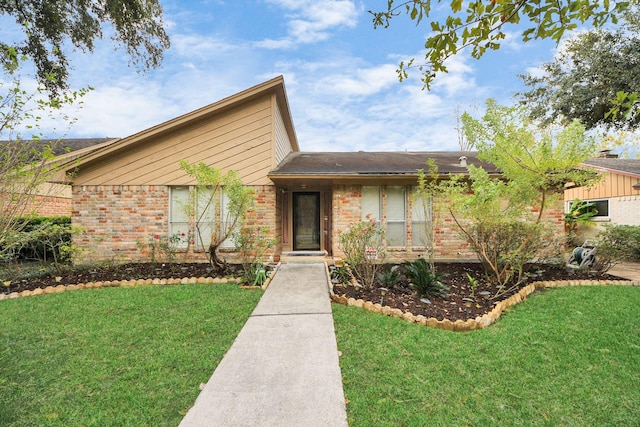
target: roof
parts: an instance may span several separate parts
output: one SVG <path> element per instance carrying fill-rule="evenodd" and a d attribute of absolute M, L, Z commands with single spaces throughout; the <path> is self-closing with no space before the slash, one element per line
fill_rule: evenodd
<path fill-rule="evenodd" d="M 633 176 L 636 177 L 640 177 L 640 159 L 605 158 L 591 158 L 582 163 L 585 165 L 601 169 L 620 174 Z"/>
<path fill-rule="evenodd" d="M 467 174 L 467 167 L 461 164 L 461 157 L 465 157 L 468 165 L 480 166 L 490 173 L 499 173 L 494 165 L 478 160 L 477 152 L 461 151 L 419 152 L 295 152 L 291 153 L 273 170 L 269 173 L 269 177 L 274 180 L 298 177 L 305 178 L 317 177 L 321 179 L 332 178 L 357 178 L 393 176 L 398 177 L 417 177 L 418 170 L 427 170 L 426 159 L 434 159 L 440 174 L 459 173 Z"/>

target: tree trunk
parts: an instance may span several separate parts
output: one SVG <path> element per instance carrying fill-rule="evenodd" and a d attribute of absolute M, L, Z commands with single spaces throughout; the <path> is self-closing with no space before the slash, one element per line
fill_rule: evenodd
<path fill-rule="evenodd" d="M 214 244 L 212 243 L 209 247 L 209 258 L 210 264 L 216 274 L 222 273 L 226 269 L 227 265 L 226 260 L 222 259 L 222 260 L 218 257 L 217 250 L 220 244 Z"/>

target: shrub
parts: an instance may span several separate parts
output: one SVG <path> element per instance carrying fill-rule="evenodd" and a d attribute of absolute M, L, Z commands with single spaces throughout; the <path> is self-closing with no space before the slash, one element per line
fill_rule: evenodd
<path fill-rule="evenodd" d="M 613 261 L 631 261 L 640 262 L 640 226 L 624 225 L 606 225 L 604 230 L 597 235 L 598 241 L 597 257 L 603 258 L 607 258 Z"/>
<path fill-rule="evenodd" d="M 446 292 L 449 288 L 441 282 L 441 276 L 433 271 L 425 259 L 420 258 L 412 262 L 407 263 L 405 274 L 411 281 L 414 288 L 420 297 L 438 296 L 442 297 L 446 296 Z"/>
<path fill-rule="evenodd" d="M 398 265 L 393 265 L 390 269 L 377 273 L 376 277 L 380 285 L 388 289 L 392 289 L 400 280 L 400 274 Z"/>
<path fill-rule="evenodd" d="M 150 262 L 154 264 L 163 261 L 171 264 L 177 261 L 176 260 L 177 253 L 181 242 L 188 238 L 184 233 L 178 234 L 176 233 L 169 237 L 156 234 L 153 234 L 149 236 L 146 242 L 139 240 L 136 242 L 139 249 L 143 252 L 148 254 L 150 258 Z"/>
<path fill-rule="evenodd" d="M 506 292 L 508 286 L 515 286 L 522 282 L 527 265 L 536 259 L 541 259 L 557 255 L 556 253 L 548 253 L 559 249 L 551 224 L 519 221 L 484 221 L 478 222 L 469 227 L 468 232 L 472 248 L 478 256 L 488 280 L 496 286 L 503 286 Z"/>
<path fill-rule="evenodd" d="M 272 237 L 268 237 L 269 227 L 258 227 L 244 226 L 233 233 L 236 250 L 239 252 L 243 269 L 243 274 L 245 282 L 250 285 L 262 285 L 266 279 L 266 272 L 264 265 L 266 254 L 268 250 L 275 246 L 277 239 Z"/>
<path fill-rule="evenodd" d="M 70 254 L 70 248 L 72 244 L 72 234 L 71 217 L 67 216 L 51 217 L 36 216 L 32 217 L 25 217 L 20 219 L 20 232 L 14 234 L 7 240 L 7 244 L 13 247 L 9 252 L 14 254 L 15 257 L 22 259 L 35 259 L 43 261 L 47 261 L 52 260 L 56 263 L 65 263 L 71 261 Z"/>
<path fill-rule="evenodd" d="M 356 278 L 366 288 L 372 288 L 375 282 L 376 274 L 379 271 L 386 256 L 386 249 L 384 235 L 384 229 L 380 228 L 376 220 L 372 218 L 368 219 L 352 226 L 346 231 L 340 234 L 340 247 L 345 255 L 345 261 L 350 267 L 353 274 Z"/>

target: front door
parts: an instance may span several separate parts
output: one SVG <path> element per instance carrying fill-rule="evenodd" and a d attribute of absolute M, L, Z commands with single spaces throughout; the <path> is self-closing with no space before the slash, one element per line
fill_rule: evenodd
<path fill-rule="evenodd" d="M 293 251 L 316 250 L 321 250 L 320 209 L 320 192 L 294 192 L 293 195 Z"/>

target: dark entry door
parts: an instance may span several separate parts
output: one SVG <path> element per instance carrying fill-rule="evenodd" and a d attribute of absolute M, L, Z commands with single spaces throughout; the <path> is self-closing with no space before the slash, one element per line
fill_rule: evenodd
<path fill-rule="evenodd" d="M 320 209 L 320 192 L 298 192 L 293 194 L 293 237 L 294 239 L 293 250 L 321 250 Z"/>

